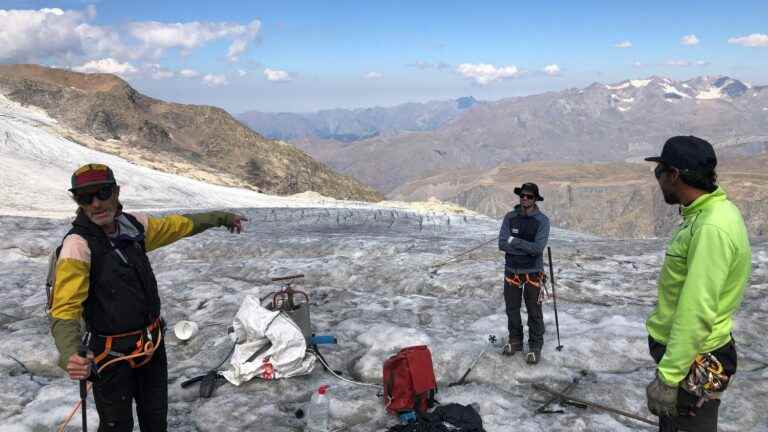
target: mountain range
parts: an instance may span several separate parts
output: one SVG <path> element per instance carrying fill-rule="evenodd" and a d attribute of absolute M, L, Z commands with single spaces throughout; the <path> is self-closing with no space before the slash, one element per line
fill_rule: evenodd
<path fill-rule="evenodd" d="M 675 225 L 675 212 L 666 210 L 646 166 L 631 163 L 658 152 L 669 136 L 691 134 L 706 138 L 715 145 L 721 161 L 733 160 L 721 174 L 721 179 L 733 189 L 732 196 L 752 209 L 747 216 L 753 233 L 765 233 L 763 188 L 767 186 L 760 176 L 766 167 L 764 155 L 768 149 L 768 86 L 755 86 L 727 76 L 705 76 L 682 81 L 655 76 L 609 84 L 595 83 L 588 87 L 473 104 L 432 129 L 403 128 L 369 138 L 352 141 L 335 140 L 319 135 L 304 134 L 292 142 L 318 159 L 377 188 L 395 199 L 425 199 L 431 196 L 451 201 L 495 217 L 501 216 L 517 201 L 511 190 L 522 181 L 536 181 L 557 198 L 557 209 L 551 208 L 556 225 L 613 237 L 662 235 Z M 367 122 L 373 121 L 369 111 L 346 111 L 352 125 L 357 121 L 353 114 L 367 112 Z M 583 206 L 572 198 L 577 190 L 589 205 Z M 398 117 L 398 106 L 387 109 L 387 118 Z M 756 188 L 762 192 L 750 196 L 741 192 Z M 611 207 L 608 202 L 622 202 L 621 207 Z M 738 173 L 738 179 L 729 178 L 729 173 Z M 349 126 L 338 123 L 340 131 Z M 605 220 L 606 213 L 616 217 Z"/>
<path fill-rule="evenodd" d="M 309 140 L 320 139 L 334 140 L 347 143 L 375 137 L 392 135 L 406 131 L 425 131 L 432 130 L 452 120 L 468 109 L 480 103 L 474 98 L 470 96 L 446 101 L 435 101 L 424 103 L 407 103 L 387 108 L 383 107 L 363 108 L 351 110 L 341 109 L 323 110 L 311 113 L 272 113 L 256 111 L 248 111 L 236 116 L 242 122 L 266 137 L 273 139 L 290 140 Z"/>

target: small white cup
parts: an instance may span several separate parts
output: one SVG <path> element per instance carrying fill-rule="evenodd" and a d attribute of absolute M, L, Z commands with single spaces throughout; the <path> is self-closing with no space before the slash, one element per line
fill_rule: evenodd
<path fill-rule="evenodd" d="M 182 320 L 178 322 L 174 325 L 174 333 L 177 338 L 184 341 L 191 339 L 198 331 L 199 329 L 198 325 L 195 322 Z"/>

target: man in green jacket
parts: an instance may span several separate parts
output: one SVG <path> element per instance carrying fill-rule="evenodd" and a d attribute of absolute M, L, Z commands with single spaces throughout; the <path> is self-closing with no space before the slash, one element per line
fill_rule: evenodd
<path fill-rule="evenodd" d="M 665 144 L 660 156 L 645 159 L 657 163 L 655 174 L 665 201 L 671 205 L 681 205 L 683 222 L 673 234 L 658 281 L 658 304 L 646 322 L 651 354 L 658 365 L 655 379 L 646 388 L 648 409 L 659 417 L 660 431 L 677 431 L 716 432 L 720 398 L 736 368 L 737 363 L 735 343 L 732 337 L 733 315 L 738 311 L 751 270 L 751 250 L 747 231 L 738 208 L 728 200 L 725 193 L 716 183 L 716 155 L 710 143 L 694 136 L 671 137 Z"/>

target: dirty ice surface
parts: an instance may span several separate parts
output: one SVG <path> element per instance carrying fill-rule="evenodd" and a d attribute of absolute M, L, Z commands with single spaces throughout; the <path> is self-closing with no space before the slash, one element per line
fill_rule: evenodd
<path fill-rule="evenodd" d="M 493 242 L 431 272 L 428 268 L 496 235 L 496 220 L 435 215 L 425 223 L 423 216 L 390 210 L 265 208 L 242 210 L 250 219 L 247 232 L 238 236 L 216 229 L 150 253 L 160 287 L 164 315 L 169 324 L 190 319 L 202 327 L 191 341 L 181 342 L 169 332 L 167 346 L 169 359 L 170 431 L 299 431 L 304 424 L 293 414 L 307 402 L 313 389 L 324 383 L 331 384 L 331 426 L 352 431 L 384 430 L 397 420 L 386 414 L 375 388 L 340 382 L 318 367 L 310 376 L 274 381 L 253 380 L 239 387 L 225 384 L 209 399 L 198 399 L 196 386 L 183 390 L 179 383 L 218 364 L 232 346 L 225 330 L 245 295 L 263 296 L 279 287 L 268 278 L 298 273 L 307 275 L 297 287 L 309 293 L 314 329 L 319 334 L 334 334 L 340 343 L 320 348 L 330 364 L 346 377 L 368 383 L 380 383 L 383 361 L 405 345 L 428 344 L 432 352 L 442 402 L 477 403 L 487 431 L 607 431 L 654 430 L 640 422 L 597 411 L 564 406 L 561 414 L 534 415 L 534 411 L 548 396 L 531 389 L 536 381 L 561 389 L 575 377 L 581 378 L 572 395 L 652 418 L 645 408 L 644 388 L 653 375 L 643 324 L 655 301 L 654 283 L 662 258 L 663 240 L 607 241 L 555 230 L 551 243 L 556 271 L 561 351 L 556 351 L 555 317 L 551 302 L 545 305 L 546 338 L 542 364 L 527 366 L 520 355 L 504 357 L 488 343 L 488 334 L 504 338 L 506 325 L 501 290 L 502 257 Z M 67 221 L 7 216 L 0 217 L 0 234 L 5 241 L 0 250 L 0 369 L 0 422 L 2 431 L 53 430 L 79 399 L 77 386 L 56 367 L 56 355 L 44 312 L 44 272 L 47 252 L 65 233 Z M 739 371 L 723 402 L 720 425 L 722 431 L 768 431 L 764 406 L 768 396 L 768 323 L 768 253 L 764 240 L 753 243 L 754 274 L 734 329 L 740 355 Z M 490 348 L 471 373 L 467 385 L 448 388 L 485 348 Z M 88 409 L 90 428 L 98 423 L 91 399 Z M 80 430 L 79 413 L 66 430 Z"/>

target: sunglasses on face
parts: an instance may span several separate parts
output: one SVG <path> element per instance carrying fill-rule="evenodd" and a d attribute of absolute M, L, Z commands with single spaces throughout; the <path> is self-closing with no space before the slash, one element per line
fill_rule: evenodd
<path fill-rule="evenodd" d="M 537 197 L 535 195 L 529 194 L 521 194 L 520 197 L 522 199 L 524 198 L 529 200 L 533 200 Z"/>
<path fill-rule="evenodd" d="M 79 192 L 76 194 L 74 196 L 76 202 L 81 205 L 91 205 L 95 197 L 101 201 L 105 201 L 109 199 L 113 195 L 114 191 L 114 185 L 106 185 L 94 191 L 90 192 Z"/>

